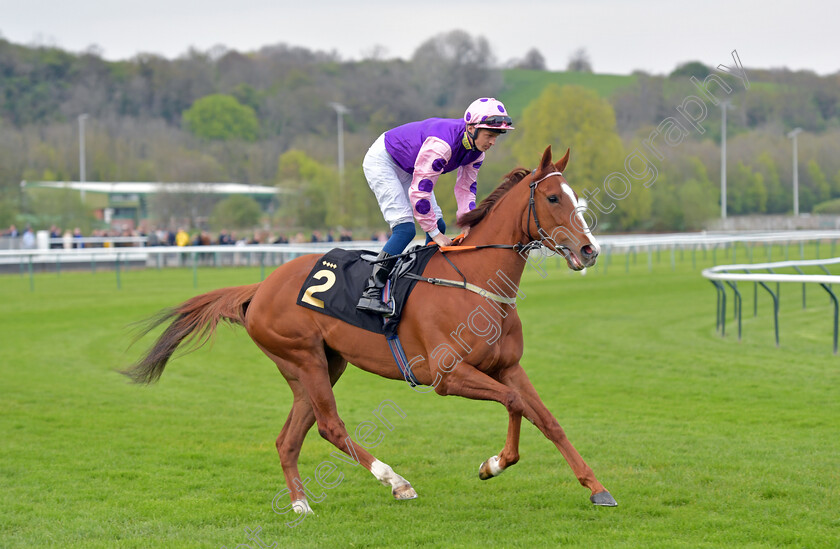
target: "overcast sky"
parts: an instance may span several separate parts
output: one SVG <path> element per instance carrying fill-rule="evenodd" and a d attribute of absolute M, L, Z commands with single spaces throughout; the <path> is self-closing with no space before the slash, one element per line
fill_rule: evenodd
<path fill-rule="evenodd" d="M 708 65 L 732 64 L 731 50 L 737 50 L 744 67 L 809 69 L 825 75 L 840 72 L 840 33 L 837 29 L 836 3 L 825 0 L 776 1 L 714 0 L 687 2 L 676 0 L 491 0 L 461 2 L 457 0 L 426 0 L 416 2 L 373 0 L 273 0 L 0 0 L 0 36 L 15 43 L 53 45 L 78 53 L 94 45 L 107 60 L 128 59 L 141 52 L 156 53 L 172 59 L 194 47 L 204 51 L 218 44 L 243 52 L 278 43 L 338 53 L 344 61 L 368 57 L 376 49 L 384 50 L 387 56 L 408 59 L 421 43 L 440 33 L 458 29 L 487 38 L 500 64 L 523 56 L 531 47 L 539 49 L 551 70 L 564 70 L 571 52 L 585 47 L 596 73 L 630 74 L 635 68 L 658 74 L 668 73 L 680 63 L 696 59 Z"/>

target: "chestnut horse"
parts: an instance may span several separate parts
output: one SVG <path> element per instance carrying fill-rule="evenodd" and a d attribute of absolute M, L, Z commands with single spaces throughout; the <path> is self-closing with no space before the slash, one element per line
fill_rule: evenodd
<path fill-rule="evenodd" d="M 590 499 L 595 505 L 613 506 L 617 504 L 570 442 L 558 422 L 542 402 L 519 362 L 523 352 L 522 326 L 511 295 L 515 295 L 531 249 L 543 246 L 565 256 L 569 269 L 578 270 L 594 265 L 600 248 L 583 221 L 581 204 L 563 176 L 570 152 L 554 165 L 548 146 L 537 170 L 516 169 L 476 209 L 461 217 L 459 224 L 470 229 L 460 245 L 432 257 L 423 273 L 425 277 L 453 278 L 455 264 L 466 280 L 483 288 L 477 292 L 418 283 L 404 305 L 399 332 L 407 357 L 425 358 L 412 365 L 416 380 L 440 394 L 500 402 L 510 414 L 507 435 L 503 450 L 480 465 L 480 479 L 495 477 L 519 460 L 518 449 L 522 416 L 529 420 L 558 448 L 581 484 L 591 491 Z M 297 297 L 319 255 L 306 255 L 282 265 L 260 284 L 214 290 L 161 313 L 144 332 L 172 320 L 145 356 L 124 373 L 140 384 L 156 381 L 178 346 L 186 340 L 199 345 L 211 336 L 220 320 L 243 325 L 254 342 L 277 366 L 293 392 L 293 403 L 285 424 L 275 442 L 294 509 L 301 514 L 312 512 L 299 476 L 298 458 L 305 435 L 316 421 L 320 435 L 371 472 L 398 500 L 418 497 L 410 483 L 360 445 L 353 443 L 337 411 L 333 388 L 349 362 L 366 371 L 391 379 L 404 380 L 384 337 L 296 304 Z M 507 300 L 488 290 L 506 285 L 510 290 Z M 500 299 L 491 302 L 487 293 Z"/>

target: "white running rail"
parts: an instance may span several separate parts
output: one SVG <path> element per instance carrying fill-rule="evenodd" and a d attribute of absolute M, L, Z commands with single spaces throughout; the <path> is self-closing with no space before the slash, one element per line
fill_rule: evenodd
<path fill-rule="evenodd" d="M 838 300 L 831 287 L 832 284 L 840 283 L 840 275 L 832 275 L 826 266 L 840 264 L 840 257 L 827 259 L 788 261 L 765 263 L 726 265 L 719 265 L 702 270 L 702 276 L 709 280 L 717 288 L 717 328 L 721 335 L 725 335 L 726 302 L 726 289 L 723 285 L 724 281 L 733 291 L 735 302 L 734 306 L 738 324 L 738 338 L 741 339 L 742 298 L 737 286 L 737 282 L 753 282 L 757 301 L 757 289 L 760 284 L 772 297 L 774 304 L 774 321 L 776 345 L 779 346 L 779 326 L 778 322 L 779 300 L 779 291 L 774 292 L 767 284 L 768 282 L 783 283 L 802 283 L 803 309 L 806 305 L 805 296 L 805 284 L 818 284 L 829 293 L 834 305 L 833 351 L 836 356 L 838 349 Z M 801 267 L 820 267 L 826 274 L 805 274 Z M 778 273 L 773 270 L 788 269 L 795 269 L 797 273 Z M 768 271 L 760 273 L 754 271 Z"/>

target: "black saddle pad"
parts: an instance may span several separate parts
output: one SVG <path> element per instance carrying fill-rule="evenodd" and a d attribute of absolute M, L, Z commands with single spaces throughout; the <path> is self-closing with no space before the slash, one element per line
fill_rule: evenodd
<path fill-rule="evenodd" d="M 373 267 L 369 261 L 376 259 L 377 253 L 365 250 L 348 250 L 336 248 L 329 251 L 316 262 L 300 290 L 297 301 L 298 305 L 320 312 L 366 330 L 390 337 L 396 334 L 403 307 L 417 280 L 403 277 L 408 272 L 421 275 L 427 263 L 438 249 L 438 246 L 418 246 L 412 249 L 417 252 L 399 259 L 392 273 L 390 281 L 390 292 L 395 308 L 394 315 L 386 318 L 376 314 L 357 310 L 356 306 Z"/>

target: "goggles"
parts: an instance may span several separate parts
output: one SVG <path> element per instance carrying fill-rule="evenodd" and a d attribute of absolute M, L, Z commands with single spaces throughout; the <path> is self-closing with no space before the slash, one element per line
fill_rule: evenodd
<path fill-rule="evenodd" d="M 496 116 L 490 116 L 476 123 L 480 126 L 500 127 L 506 125 L 512 125 L 512 119 L 508 116 L 494 115 Z"/>

